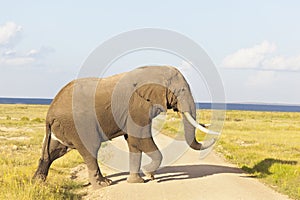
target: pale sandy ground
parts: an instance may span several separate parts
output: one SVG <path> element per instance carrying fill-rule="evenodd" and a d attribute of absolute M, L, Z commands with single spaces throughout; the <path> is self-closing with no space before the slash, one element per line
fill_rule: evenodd
<path fill-rule="evenodd" d="M 101 165 L 102 172 L 106 174 L 109 178 L 113 180 L 113 185 L 103 188 L 94 191 L 91 186 L 86 186 L 81 192 L 87 193 L 84 199 L 122 200 L 170 200 L 216 200 L 220 199 L 225 200 L 264 200 L 281 200 L 290 199 L 286 196 L 278 193 L 246 174 L 242 171 L 231 164 L 226 163 L 220 156 L 213 152 L 208 155 L 205 159 L 199 160 L 199 152 L 189 149 L 181 158 L 171 165 L 160 169 L 157 173 L 156 180 L 147 182 L 142 184 L 130 184 L 126 182 L 128 172 L 120 172 Z M 87 173 L 85 165 L 81 165 L 73 170 L 73 177 L 79 181 L 87 181 Z M 121 138 L 113 141 L 118 145 L 125 145 L 123 138 Z M 166 138 L 156 138 L 157 143 L 164 143 Z M 162 144 L 158 144 L 160 147 Z"/>

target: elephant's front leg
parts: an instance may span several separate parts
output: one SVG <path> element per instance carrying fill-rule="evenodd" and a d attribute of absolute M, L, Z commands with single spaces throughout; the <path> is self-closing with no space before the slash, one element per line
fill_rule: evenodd
<path fill-rule="evenodd" d="M 129 178 L 126 180 L 131 183 L 140 183 L 144 182 L 139 173 L 141 166 L 141 160 L 142 152 L 146 153 L 152 160 L 151 162 L 143 167 L 143 171 L 145 175 L 149 177 L 152 180 L 154 180 L 154 176 L 155 172 L 159 167 L 161 163 L 162 159 L 162 155 L 161 153 L 154 142 L 152 137 L 146 138 L 136 138 L 132 136 L 128 136 L 127 140 L 129 148 L 130 154 L 130 173 Z"/>
<path fill-rule="evenodd" d="M 156 179 L 155 178 L 154 176 L 156 171 L 159 167 L 161 163 L 162 159 L 162 155 L 160 151 L 158 149 L 157 151 L 145 153 L 153 160 L 150 163 L 142 167 L 144 168 L 142 169 L 145 175 L 152 180 Z"/>
<path fill-rule="evenodd" d="M 129 168 L 130 173 L 128 179 L 127 177 L 127 182 L 130 183 L 144 183 L 144 179 L 142 178 L 141 177 L 139 173 L 141 165 L 141 161 L 142 151 L 138 148 L 140 140 L 140 138 L 136 138 L 131 136 L 128 136 L 127 141 L 129 149 Z"/>
<path fill-rule="evenodd" d="M 162 160 L 162 155 L 155 143 L 152 137 L 148 138 L 142 139 L 141 144 L 142 151 L 146 153 L 147 157 L 148 155 L 152 160 L 150 163 L 144 166 L 143 165 L 143 170 L 144 174 L 152 180 L 154 180 L 154 174 L 161 164 Z"/>

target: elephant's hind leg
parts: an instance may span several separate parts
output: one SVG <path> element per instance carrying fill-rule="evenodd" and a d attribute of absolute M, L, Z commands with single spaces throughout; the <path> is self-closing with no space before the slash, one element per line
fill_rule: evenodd
<path fill-rule="evenodd" d="M 57 140 L 50 136 L 50 138 L 45 139 L 44 142 L 44 150 L 40 159 L 37 171 L 35 173 L 33 178 L 38 178 L 44 181 L 45 181 L 48 174 L 49 169 L 53 161 L 67 153 L 68 147 L 62 144 Z"/>
<path fill-rule="evenodd" d="M 100 147 L 100 146 L 94 149 L 94 152 L 89 152 L 81 143 L 80 147 L 77 147 L 77 149 L 83 158 L 88 168 L 89 180 L 92 185 L 95 189 L 111 185 L 113 181 L 103 176 L 100 170 L 97 159 L 97 153 Z"/>

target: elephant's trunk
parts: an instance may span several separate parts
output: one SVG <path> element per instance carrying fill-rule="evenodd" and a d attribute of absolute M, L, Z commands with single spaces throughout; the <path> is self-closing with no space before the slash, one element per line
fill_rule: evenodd
<path fill-rule="evenodd" d="M 195 127 L 190 123 L 189 122 L 185 116 L 183 118 L 184 129 L 185 135 L 185 139 L 188 144 L 192 149 L 197 150 L 201 150 L 202 146 L 202 144 L 198 142 L 197 141 L 195 137 Z"/>
<path fill-rule="evenodd" d="M 194 127 L 205 133 L 208 134 L 219 135 L 219 133 L 209 130 L 197 123 L 193 118 L 188 112 L 185 112 L 184 115 L 184 120 L 185 134 L 185 138 L 188 143 L 190 146 L 192 148 L 196 150 L 203 150 L 208 148 L 212 146 L 216 141 L 216 139 L 214 138 L 205 143 L 198 143 L 195 137 L 196 136 L 192 137 L 192 134 L 187 134 L 190 132 L 186 131 L 186 123 L 189 124 L 188 126 L 192 125 Z"/>
<path fill-rule="evenodd" d="M 214 144 L 216 140 L 214 139 L 213 139 L 206 143 L 200 143 L 196 140 L 195 136 L 195 132 L 196 128 L 203 132 L 207 134 L 210 134 L 219 135 L 219 133 L 209 130 L 202 126 L 195 120 L 196 118 L 196 107 L 194 103 L 193 98 L 186 98 L 187 94 L 184 99 L 181 99 L 179 105 L 179 111 L 180 111 L 184 114 L 183 120 L 185 136 L 186 141 L 191 148 L 195 150 L 202 150 L 206 149 L 210 147 Z"/>
<path fill-rule="evenodd" d="M 177 97 L 178 101 L 178 110 L 182 113 L 187 113 L 194 118 L 196 117 L 196 109 L 192 95 L 188 92 L 187 92 L 183 95 L 181 95 Z M 183 122 L 184 126 L 185 138 L 186 141 L 191 148 L 195 150 L 200 150 L 202 146 L 202 144 L 198 142 L 197 141 L 195 137 L 195 127 L 189 122 L 185 116 L 183 116 Z"/>

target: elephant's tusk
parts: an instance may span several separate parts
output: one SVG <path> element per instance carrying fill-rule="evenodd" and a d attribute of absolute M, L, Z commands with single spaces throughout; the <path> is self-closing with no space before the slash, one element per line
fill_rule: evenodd
<path fill-rule="evenodd" d="M 201 124 L 201 123 L 199 124 L 205 128 L 207 128 L 211 126 L 211 124 Z"/>
<path fill-rule="evenodd" d="M 202 126 L 196 122 L 190 114 L 191 113 L 185 112 L 183 113 L 184 115 L 187 119 L 194 127 L 207 134 L 220 135 L 220 133 L 210 130 Z"/>

